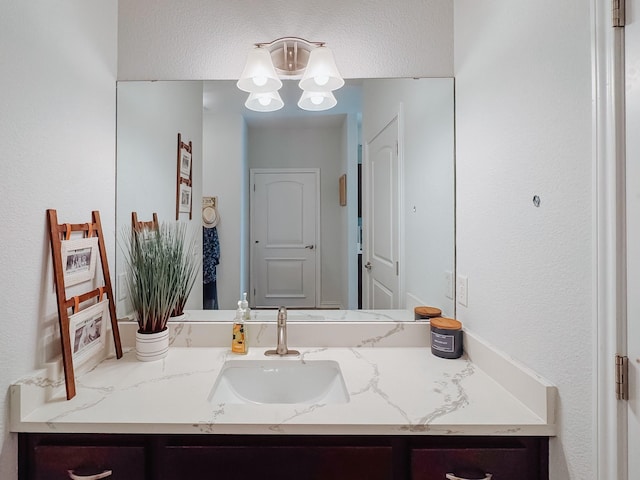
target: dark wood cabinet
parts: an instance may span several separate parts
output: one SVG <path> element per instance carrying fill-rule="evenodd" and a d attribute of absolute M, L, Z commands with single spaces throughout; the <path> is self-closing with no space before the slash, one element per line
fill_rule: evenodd
<path fill-rule="evenodd" d="M 358 478 L 364 478 L 372 480 L 387 480 L 391 478 L 391 449 L 379 447 L 286 447 L 261 447 L 256 448 L 238 447 L 175 447 L 167 449 L 165 460 L 166 468 L 161 469 L 163 479 L 194 478 L 218 478 L 228 480 L 235 480 L 267 478 L 277 478 L 283 480 L 299 480 L 303 478 L 309 480 L 352 480 Z"/>
<path fill-rule="evenodd" d="M 113 437 L 78 435 L 64 435 L 64 439 L 57 435 L 29 435 L 20 441 L 19 478 L 34 480 L 63 480 L 70 479 L 69 470 L 78 476 L 88 476 L 111 472 L 107 479 L 114 480 L 146 479 L 146 449 L 144 444 L 132 442 L 132 437 Z"/>
<path fill-rule="evenodd" d="M 492 474 L 493 479 L 539 480 L 548 478 L 548 453 L 547 442 L 532 438 L 492 437 L 476 438 L 455 437 L 450 439 L 441 437 L 435 441 L 414 440 L 411 450 L 411 480 L 442 480 L 446 478 L 446 474 L 451 473 L 460 478 L 485 478 L 487 474 Z"/>
<path fill-rule="evenodd" d="M 548 480 L 548 439 L 544 437 L 482 437 L 402 436 L 250 435 L 169 435 L 51 434 L 22 433 L 19 437 L 19 480 L 46 480 L 69 479 L 68 469 L 87 476 L 109 470 L 113 472 L 109 479 L 144 480 L 173 480 L 191 478 L 235 480 L 254 479 L 305 480 L 365 478 L 369 480 L 445 480 L 447 472 L 463 477 L 468 472 L 492 473 L 494 480 L 517 478 L 521 480 Z"/>

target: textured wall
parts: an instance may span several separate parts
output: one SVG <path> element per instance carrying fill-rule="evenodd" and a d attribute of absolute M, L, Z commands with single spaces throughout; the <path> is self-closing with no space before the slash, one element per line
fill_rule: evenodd
<path fill-rule="evenodd" d="M 455 8 L 455 33 L 457 177 L 457 271 L 468 276 L 468 308 L 457 306 L 458 317 L 470 328 L 501 349 L 508 352 L 559 386 L 559 437 L 551 442 L 551 479 L 594 479 L 593 437 L 592 318 L 592 188 L 590 14 L 588 1 L 565 1 L 456 0 Z M 539 209 L 531 201 L 535 194 L 542 198 Z"/>
<path fill-rule="evenodd" d="M 299 36 L 311 41 L 324 41 L 334 52 L 338 67 L 345 78 L 378 77 L 453 76 L 453 2 L 449 0 L 371 0 L 364 2 L 337 0 L 260 1 L 196 0 L 119 0 L 119 33 L 118 78 L 122 80 L 134 79 L 233 79 L 240 75 L 249 49 L 257 42 L 268 42 L 284 36 Z"/>
<path fill-rule="evenodd" d="M 82 223 L 91 219 L 91 210 L 100 210 L 111 265 L 114 261 L 115 121 L 116 54 L 117 40 L 117 1 L 91 0 L 34 0 L 27 2 L 0 0 L 0 33 L 0 137 L 3 147 L 0 162 L 2 245 L 0 249 L 0 324 L 2 332 L 0 338 L 0 479 L 9 480 L 17 479 L 17 435 L 8 433 L 8 415 L 7 390 L 10 383 L 37 367 L 54 353 L 44 347 L 44 339 L 57 333 L 57 311 L 53 285 L 49 242 L 45 212 L 47 208 L 57 208 L 60 222 Z"/>

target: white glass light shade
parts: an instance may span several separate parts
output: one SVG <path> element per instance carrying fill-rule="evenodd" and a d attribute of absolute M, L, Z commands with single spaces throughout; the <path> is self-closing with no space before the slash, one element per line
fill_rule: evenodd
<path fill-rule="evenodd" d="M 297 105 L 302 109 L 310 111 L 320 111 L 327 110 L 334 107 L 337 103 L 335 96 L 330 92 L 320 92 L 304 91 Z"/>
<path fill-rule="evenodd" d="M 263 93 L 276 91 L 282 87 L 282 83 L 277 74 L 273 65 L 270 53 L 267 49 L 256 47 L 249 52 L 243 73 L 237 83 L 237 87 L 241 90 L 252 93 Z"/>
<path fill-rule="evenodd" d="M 262 112 L 269 112 L 281 109 L 284 105 L 284 103 L 277 91 L 261 93 L 251 93 L 244 105 L 250 110 Z"/>
<path fill-rule="evenodd" d="M 332 52 L 329 48 L 322 46 L 311 50 L 307 66 L 299 85 L 301 89 L 315 92 L 324 91 L 332 91 L 342 87 L 344 82 L 336 66 Z"/>

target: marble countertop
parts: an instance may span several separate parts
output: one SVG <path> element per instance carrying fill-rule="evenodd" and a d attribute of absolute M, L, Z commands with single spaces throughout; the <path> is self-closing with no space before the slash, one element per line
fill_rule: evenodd
<path fill-rule="evenodd" d="M 373 325 L 343 325 L 344 332 L 351 331 L 351 337 L 338 334 L 337 344 L 313 336 L 313 328 L 290 324 L 289 347 L 299 349 L 302 355 L 285 361 L 333 360 L 339 363 L 350 398 L 348 403 L 336 404 L 252 405 L 213 403 L 209 400 L 216 379 L 226 360 L 248 361 L 257 359 L 269 362 L 264 352 L 275 338 L 275 327 L 270 323 L 250 325 L 250 348 L 248 356 L 233 355 L 229 348 L 212 341 L 210 346 L 194 346 L 194 338 L 227 336 L 229 324 L 189 322 L 172 326 L 172 345 L 166 358 L 155 362 L 139 362 L 131 345 L 126 346 L 123 359 L 107 358 L 88 370 L 76 375 L 77 396 L 67 402 L 64 386 L 49 367 L 20 380 L 10 387 L 11 430 L 18 432 L 44 432 L 230 434 L 417 434 L 440 435 L 555 435 L 554 412 L 556 388 L 525 367 L 498 352 L 470 332 L 465 331 L 465 354 L 461 359 L 447 360 L 432 355 L 428 346 L 420 343 L 428 340 L 428 325 L 417 322 L 401 322 Z M 414 346 L 402 345 L 407 338 L 414 339 Z M 127 324 L 121 330 L 127 339 Z"/>

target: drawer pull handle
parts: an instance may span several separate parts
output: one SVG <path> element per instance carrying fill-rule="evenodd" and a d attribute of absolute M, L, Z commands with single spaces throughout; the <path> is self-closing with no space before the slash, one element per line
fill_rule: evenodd
<path fill-rule="evenodd" d="M 459 477 L 452 473 L 447 473 L 446 475 L 446 479 L 449 480 L 470 480 L 472 479 L 467 479 L 460 477 Z M 491 473 L 487 473 L 483 479 L 477 479 L 480 480 L 490 480 L 492 479 L 492 475 Z"/>
<path fill-rule="evenodd" d="M 73 470 L 68 470 L 69 478 L 73 480 L 97 480 L 106 478 L 112 476 L 112 470 L 106 470 L 100 473 L 95 474 L 91 475 L 76 475 Z"/>

